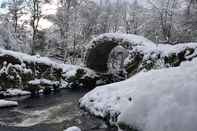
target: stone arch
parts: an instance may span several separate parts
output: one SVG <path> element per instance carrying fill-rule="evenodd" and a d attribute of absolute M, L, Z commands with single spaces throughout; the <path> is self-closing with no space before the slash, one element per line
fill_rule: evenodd
<path fill-rule="evenodd" d="M 145 38 L 140 36 L 128 34 L 112 33 L 105 33 L 107 34 L 103 34 L 94 39 L 89 43 L 89 47 L 87 52 L 85 62 L 87 67 L 92 69 L 98 72 L 105 73 L 108 71 L 108 62 L 109 56 L 112 50 L 116 47 L 120 45 L 126 49 L 130 49 L 131 50 L 136 47 L 139 46 L 146 46 L 146 43 L 152 44 L 153 46 L 153 43 Z"/>
<path fill-rule="evenodd" d="M 86 58 L 86 63 L 87 67 L 88 67 L 96 71 L 101 72 L 106 72 L 108 70 L 107 67 L 108 58 L 110 53 L 112 49 L 118 45 L 119 44 L 113 41 L 104 41 L 89 50 L 87 55 Z"/>

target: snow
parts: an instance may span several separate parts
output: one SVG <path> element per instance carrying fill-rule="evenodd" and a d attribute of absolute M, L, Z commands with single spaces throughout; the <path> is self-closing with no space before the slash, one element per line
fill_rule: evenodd
<path fill-rule="evenodd" d="M 175 55 L 178 58 L 176 59 L 181 59 L 180 63 L 181 62 L 191 60 L 197 56 L 197 43 L 183 43 L 175 45 L 165 44 L 158 44 L 156 48 L 152 49 L 154 48 L 150 49 L 147 53 L 147 50 L 141 52 L 143 55 L 143 59 L 141 64 L 138 68 L 139 72 L 142 68 L 143 71 L 147 71 L 145 68 L 144 70 L 144 65 L 148 64 L 148 62 L 153 62 L 154 64 L 154 69 L 158 69 L 165 68 L 173 66 L 174 65 L 170 65 L 170 63 L 166 62 L 165 59 L 168 58 L 169 58 Z M 130 64 L 131 62 L 135 60 L 133 56 L 136 52 L 140 52 L 138 50 L 129 50 L 130 53 L 128 57 L 125 59 L 124 64 L 126 66 Z M 147 69 L 149 70 L 151 69 Z"/>
<path fill-rule="evenodd" d="M 93 70 L 83 67 L 75 65 L 65 64 L 62 65 L 63 71 L 63 76 L 68 78 L 76 75 L 78 69 L 83 69 L 84 70 L 86 74 L 85 73 L 84 78 L 86 76 L 93 77 L 97 76 L 95 72 Z"/>
<path fill-rule="evenodd" d="M 100 35 L 99 36 L 94 38 L 90 43 L 92 45 L 93 42 L 94 44 L 94 41 L 106 40 L 106 39 L 110 41 L 111 40 L 115 39 L 117 40 L 121 40 L 123 42 L 129 42 L 131 45 L 136 46 L 138 47 L 135 47 L 143 51 L 149 52 L 155 49 L 156 48 L 156 44 L 142 36 L 132 34 L 116 33 L 105 33 Z"/>
<path fill-rule="evenodd" d="M 42 11 L 40 12 L 44 13 L 42 14 L 46 16 L 47 15 L 53 15 L 51 14 L 56 15 L 57 11 L 58 4 L 58 0 L 51 0 L 51 1 L 44 3 L 42 3 L 42 9 L 41 7 Z"/>
<path fill-rule="evenodd" d="M 197 59 L 190 62 L 186 62 L 182 63 L 180 67 L 174 67 L 166 69 L 154 70 L 147 72 L 141 72 L 129 79 L 121 82 L 115 83 L 108 85 L 98 87 L 88 93 L 82 98 L 80 100 L 80 106 L 96 116 L 104 117 L 111 116 L 111 122 L 123 123 L 131 127 L 134 127 L 140 130 L 145 131 L 196 131 L 197 127 L 196 120 L 197 122 L 197 94 L 196 96 L 197 88 L 197 70 Z M 118 120 L 112 118 L 118 115 Z"/>
<path fill-rule="evenodd" d="M 27 91 L 24 91 L 20 89 L 8 89 L 6 90 L 8 91 L 4 92 L 4 96 L 21 96 L 30 95 L 31 93 Z"/>
<path fill-rule="evenodd" d="M 52 85 L 60 83 L 57 81 L 53 81 L 45 79 L 34 79 L 36 80 L 32 80 L 28 82 L 29 84 L 34 85 L 38 85 L 43 84 Z"/>
<path fill-rule="evenodd" d="M 75 126 L 71 127 L 70 127 L 63 131 L 81 131 L 81 129 Z"/>
<path fill-rule="evenodd" d="M 0 56 L 7 55 L 5 54 L 10 55 L 16 58 L 17 58 L 21 61 L 23 62 L 24 61 L 36 63 L 43 63 L 47 65 L 51 65 L 55 68 L 56 66 L 56 68 L 60 68 L 60 65 L 54 62 L 47 57 L 41 57 L 37 55 L 36 56 L 32 56 L 27 54 L 16 52 L 2 49 L 1 47 L 0 50 Z"/>
<path fill-rule="evenodd" d="M 121 40 L 123 44 L 123 42 L 128 42 L 132 45 L 132 49 L 129 49 L 130 51 L 132 50 L 132 52 L 137 50 L 142 52 L 146 55 L 149 55 L 154 52 L 155 53 L 162 53 L 162 56 L 168 56 L 169 54 L 176 53 L 180 52 L 188 48 L 188 49 L 192 48 L 193 49 L 197 49 L 197 43 L 182 43 L 174 45 L 166 44 L 158 44 L 154 43 L 151 41 L 142 36 L 132 34 L 116 33 L 106 33 L 99 35 L 100 36 L 94 38 L 89 44 L 88 46 L 93 46 L 91 45 L 97 43 L 98 40 L 98 43 L 103 40 L 107 40 L 109 41 L 114 39 L 117 40 Z M 197 51 L 196 50 L 194 54 L 197 55 Z"/>
<path fill-rule="evenodd" d="M 46 19 L 42 18 L 41 19 L 39 23 L 39 29 L 42 30 L 47 29 L 54 25 L 54 23 Z"/>
<path fill-rule="evenodd" d="M 49 59 L 51 58 L 45 57 L 41 57 L 38 55 L 33 56 L 23 53 L 7 50 L 0 48 L 0 56 L 6 55 L 10 55 L 14 57 L 19 59 L 22 63 L 25 61 L 26 61 L 30 63 L 42 63 L 50 66 L 50 65 L 54 66 L 52 67 L 58 69 L 63 69 L 63 72 L 67 72 L 72 70 L 73 71 L 79 68 L 80 68 L 80 66 L 72 65 L 68 64 L 58 63 L 56 61 Z M 71 75 L 75 73 L 73 72 L 68 72 L 72 74 Z"/>
<path fill-rule="evenodd" d="M 188 59 L 192 57 L 194 55 L 197 55 L 197 43 L 181 43 L 183 44 L 172 45 L 164 44 L 160 44 L 158 45 L 158 49 L 161 53 L 162 51 L 162 56 L 168 56 L 170 54 L 180 52 L 185 50 L 186 49 L 194 49 L 195 51 L 192 55 L 192 56 L 189 56 L 187 57 Z"/>
<path fill-rule="evenodd" d="M 80 66 L 71 65 L 69 64 L 65 64 L 63 68 L 64 76 L 69 77 L 70 77 L 75 75 L 77 70 L 80 69 Z"/>
<path fill-rule="evenodd" d="M 0 100 L 0 108 L 9 107 L 18 106 L 18 103 L 14 101 L 9 101 L 1 99 Z"/>
<path fill-rule="evenodd" d="M 47 57 L 41 57 L 38 55 L 33 56 L 23 53 L 7 50 L 0 48 L 0 56 L 6 55 L 10 55 L 14 57 L 19 59 L 21 62 L 26 61 L 30 63 L 42 63 L 47 65 L 51 65 L 54 67 L 52 68 L 63 69 L 63 72 L 70 72 L 67 74 L 71 76 L 74 75 L 76 70 L 80 68 L 82 68 L 82 67 L 75 65 L 67 64 L 59 63 Z M 90 70 L 86 68 L 87 70 L 92 71 Z"/>

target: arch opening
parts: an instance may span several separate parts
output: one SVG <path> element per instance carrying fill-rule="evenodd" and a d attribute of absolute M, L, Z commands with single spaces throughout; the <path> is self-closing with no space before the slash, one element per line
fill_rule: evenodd
<path fill-rule="evenodd" d="M 114 47 L 118 46 L 118 42 L 110 41 L 106 41 L 101 43 L 100 43 L 93 48 L 88 51 L 86 58 L 86 63 L 87 67 L 92 69 L 98 72 L 104 73 L 108 71 L 108 65 L 107 65 L 109 57 L 110 54 Z"/>

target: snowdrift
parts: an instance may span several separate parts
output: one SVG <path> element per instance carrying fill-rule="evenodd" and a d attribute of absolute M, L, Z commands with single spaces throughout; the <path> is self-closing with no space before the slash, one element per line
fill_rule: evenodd
<path fill-rule="evenodd" d="M 80 99 L 80 106 L 95 115 L 110 120 L 111 123 L 118 123 L 121 129 L 136 129 L 142 131 L 196 131 L 197 127 L 196 120 L 197 122 L 197 103 L 196 105 L 197 97 L 196 93 L 197 91 L 197 59 L 195 59 L 190 62 L 186 62 L 182 63 L 180 67 L 174 67 L 166 69 L 156 70 L 152 70 L 148 72 L 141 72 L 129 79 L 118 83 L 114 83 L 109 85 L 103 86 L 98 87 L 93 90 Z"/>

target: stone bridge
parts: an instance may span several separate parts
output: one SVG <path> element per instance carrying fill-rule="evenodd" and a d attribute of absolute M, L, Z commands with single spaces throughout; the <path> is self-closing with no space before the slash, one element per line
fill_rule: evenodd
<path fill-rule="evenodd" d="M 119 68 L 122 68 L 123 64 L 122 61 L 124 61 L 127 57 L 129 53 L 129 51 L 139 49 L 146 48 L 146 46 L 155 46 L 155 44 L 145 38 L 141 36 L 133 35 L 129 34 L 113 33 L 105 33 L 107 34 L 103 34 L 94 39 L 89 43 L 89 47 L 86 56 L 86 66 L 98 72 L 104 73 L 108 72 L 110 67 L 108 66 L 109 64 L 109 59 L 112 55 L 112 52 L 118 55 L 115 56 L 121 57 L 120 64 Z M 112 51 L 118 47 L 122 47 L 114 51 Z M 114 68 L 116 67 L 111 67 Z"/>

